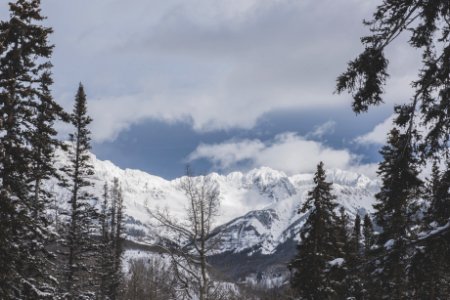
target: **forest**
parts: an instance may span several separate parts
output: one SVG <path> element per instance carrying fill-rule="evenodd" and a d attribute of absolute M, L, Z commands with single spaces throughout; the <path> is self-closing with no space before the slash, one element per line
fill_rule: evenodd
<path fill-rule="evenodd" d="M 365 20 L 363 25 L 370 29 L 370 35 L 361 38 L 363 50 L 336 79 L 336 93 L 349 95 L 352 99 L 351 108 L 356 115 L 368 112 L 372 107 L 383 105 L 386 82 L 389 78 L 389 61 L 385 51 L 401 37 L 407 36 L 408 46 L 420 52 L 421 64 L 416 80 L 410 83 L 413 93 L 404 103 L 393 107 L 394 118 L 384 146 L 380 150 L 381 160 L 378 165 L 379 190 L 375 192 L 373 210 L 349 214 L 337 199 L 333 183 L 327 179 L 326 165 L 319 160 L 305 202 L 297 203 L 292 213 L 304 217 L 302 227 L 297 227 L 294 256 L 284 263 L 284 270 L 291 275 L 275 286 L 258 286 L 224 277 L 211 261 L 224 237 L 215 228 L 221 198 L 219 184 L 207 176 L 195 177 L 189 167 L 176 188 L 184 195 L 186 220 L 182 223 L 166 209 L 149 209 L 145 212 L 161 232 L 175 238 L 144 246 L 127 237 L 144 238 L 147 231 L 128 229 L 129 224 L 138 222 L 128 216 L 124 189 L 119 179 L 97 183 L 103 187 L 101 196 L 92 194 L 96 172 L 91 156 L 91 119 L 88 109 L 88 96 L 82 83 L 74 88 L 73 111 L 66 111 L 52 95 L 52 54 L 55 47 L 49 39 L 54 29 L 43 25 L 46 17 L 39 0 L 17 0 L 9 3 L 9 17 L 0 23 L 0 299 L 136 300 L 141 299 L 163 300 L 176 299 L 222 300 L 247 299 L 303 299 L 308 300 L 337 299 L 450 299 L 450 2 L 446 0 L 381 0 L 370 20 Z M 149 258 L 130 258 L 125 252 L 141 247 L 158 254 Z M 61 139 L 56 123 L 62 123 L 71 128 L 71 133 Z M 51 181 L 68 196 L 63 199 L 48 186 Z M 67 159 L 58 162 L 58 155 L 63 155 Z"/>

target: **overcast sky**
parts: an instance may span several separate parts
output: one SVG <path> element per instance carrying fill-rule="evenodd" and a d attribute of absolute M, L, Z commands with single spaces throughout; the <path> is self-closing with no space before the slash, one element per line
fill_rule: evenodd
<path fill-rule="evenodd" d="M 199 173 L 213 171 L 224 172 L 267 166 L 292 174 L 312 171 L 320 159 L 329 167 L 351 169 L 373 173 L 373 165 L 379 158 L 377 151 L 391 122 L 389 118 L 394 103 L 406 101 L 410 94 L 408 83 L 415 78 L 419 56 L 399 41 L 388 52 L 391 76 L 385 97 L 386 105 L 358 117 L 351 112 L 349 95 L 334 95 L 335 78 L 346 69 L 346 63 L 361 51 L 360 37 L 368 33 L 362 24 L 363 18 L 369 18 L 378 0 L 129 0 L 43 0 L 43 14 L 48 16 L 47 22 L 55 31 L 51 39 L 56 48 L 52 59 L 55 83 L 53 89 L 54 98 L 70 110 L 78 83 L 83 82 L 88 96 L 89 112 L 94 120 L 92 127 L 95 154 L 102 159 L 107 159 L 122 167 L 137 168 L 169 179 L 183 174 L 183 166 L 190 162 Z M 6 0 L 0 0 L 0 18 L 8 17 Z"/>

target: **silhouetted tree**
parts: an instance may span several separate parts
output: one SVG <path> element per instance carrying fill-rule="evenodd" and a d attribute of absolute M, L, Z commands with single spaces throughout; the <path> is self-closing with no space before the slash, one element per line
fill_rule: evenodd
<path fill-rule="evenodd" d="M 449 283 L 450 285 L 450 242 L 448 238 L 437 237 L 439 238 L 426 239 L 421 243 L 417 244 L 414 249 L 415 253 L 409 274 L 411 278 L 410 289 L 415 291 L 414 296 L 420 299 L 445 299 L 450 292 Z M 428 203 L 428 208 L 425 213 L 421 227 L 422 235 L 426 235 L 430 232 L 434 231 L 441 227 L 446 226 L 450 219 L 450 214 L 449 210 L 450 202 L 450 195 L 449 191 L 450 185 L 450 172 L 447 164 L 445 172 L 441 173 L 437 162 L 435 161 L 433 165 L 431 177 L 427 184 L 425 196 Z"/>
<path fill-rule="evenodd" d="M 68 216 L 64 234 L 67 260 L 64 270 L 65 274 L 64 278 L 66 297 L 70 299 L 76 299 L 94 292 L 92 270 L 92 261 L 96 252 L 93 236 L 93 226 L 97 218 L 97 213 L 92 203 L 93 197 L 88 191 L 88 187 L 92 186 L 93 167 L 91 164 L 89 155 L 90 145 L 90 133 L 88 126 L 92 120 L 87 114 L 86 96 L 82 85 L 80 83 L 75 99 L 75 105 L 70 120 L 75 129 L 74 133 L 70 134 L 69 139 L 68 151 L 69 163 L 62 168 L 66 176 L 63 179 L 62 185 L 70 190 L 69 209 L 65 214 Z"/>
<path fill-rule="evenodd" d="M 420 149 L 424 157 L 439 157 L 439 152 L 447 152 L 450 133 L 450 47 L 449 39 L 450 25 L 449 19 L 450 11 L 450 3 L 446 0 L 426 1 L 428 0 L 408 1 L 384 0 L 374 12 L 372 20 L 363 23 L 370 28 L 372 34 L 361 39 L 365 49 L 359 56 L 348 64 L 348 69 L 337 79 L 337 89 L 339 93 L 347 91 L 353 95 L 353 110 L 357 113 L 366 112 L 370 106 L 382 103 L 383 88 L 389 75 L 387 70 L 388 62 L 385 56 L 385 49 L 391 45 L 399 36 L 409 34 L 409 46 L 422 51 L 422 65 L 419 70 L 418 79 L 412 82 L 414 92 L 410 102 L 396 107 L 397 115 L 396 124 L 401 127 L 408 127 L 406 134 L 412 140 L 412 132 L 415 126 L 423 121 L 424 138 L 417 140 L 421 145 Z"/>
<path fill-rule="evenodd" d="M 337 266 L 342 263 L 343 258 L 339 256 L 341 253 L 336 235 L 337 231 L 336 221 L 337 217 L 334 211 L 336 207 L 335 198 L 337 197 L 332 194 L 331 187 L 331 183 L 326 182 L 326 177 L 323 163 L 319 162 L 314 178 L 314 188 L 308 192 L 308 197 L 303 206 L 299 209 L 299 213 L 309 213 L 306 221 L 300 232 L 301 241 L 298 247 L 298 253 L 290 264 L 290 268 L 292 272 L 291 286 L 302 299 L 309 299 L 313 300 L 324 299 L 329 299 L 336 296 L 336 291 L 330 279 L 329 275 L 330 267 Z"/>
<path fill-rule="evenodd" d="M 376 194 L 375 215 L 376 224 L 382 228 L 382 232 L 378 236 L 376 242 L 376 254 L 381 257 L 374 262 L 372 278 L 377 289 L 378 299 L 388 298 L 393 299 L 410 299 L 411 295 L 407 287 L 407 269 L 410 263 L 410 254 L 407 248 L 408 244 L 416 237 L 412 229 L 418 222 L 417 213 L 418 209 L 417 200 L 421 193 L 422 181 L 418 178 L 417 159 L 407 134 L 402 133 L 395 128 L 390 132 L 388 144 L 382 148 L 383 161 L 380 163 L 378 173 L 381 177 L 382 183 L 380 192 Z"/>
<path fill-rule="evenodd" d="M 54 175 L 53 158 L 56 142 L 53 122 L 62 116 L 62 108 L 51 98 L 50 87 L 52 83 L 49 59 L 52 53 L 53 46 L 48 43 L 48 38 L 52 31 L 50 27 L 41 26 L 45 18 L 40 12 L 40 0 L 18 0 L 9 4 L 10 15 L 8 21 L 0 21 L 0 183 L 0 299 L 39 299 L 52 296 L 54 283 L 48 275 L 49 259 L 53 256 L 44 248 L 49 238 L 48 221 L 45 211 L 50 195 L 42 186 L 43 181 Z"/>

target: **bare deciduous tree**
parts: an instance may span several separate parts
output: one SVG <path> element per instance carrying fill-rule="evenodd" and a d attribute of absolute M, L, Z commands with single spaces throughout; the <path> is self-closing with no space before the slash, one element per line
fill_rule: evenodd
<path fill-rule="evenodd" d="M 131 260 L 129 264 L 129 274 L 124 279 L 124 286 L 122 299 L 131 300 L 149 299 L 156 300 L 163 300 L 176 299 L 172 287 L 175 283 L 175 279 L 173 273 L 169 271 L 162 261 L 154 258 L 148 259 L 140 258 Z"/>
<path fill-rule="evenodd" d="M 176 276 L 179 282 L 180 300 L 183 297 L 188 299 L 192 298 L 191 292 L 196 293 L 200 300 L 206 300 L 222 298 L 223 288 L 214 283 L 209 276 L 207 257 L 211 254 L 218 242 L 218 238 L 208 239 L 213 228 L 214 221 L 218 214 L 220 202 L 219 191 L 217 184 L 208 177 L 193 177 L 188 168 L 187 175 L 181 179 L 180 187 L 184 192 L 188 202 L 186 208 L 186 218 L 183 220 L 179 220 L 170 215 L 168 211 L 157 210 L 155 211 L 149 210 L 150 215 L 154 218 L 166 229 L 176 234 L 181 243 L 167 247 L 167 252 L 170 253 L 173 267 Z"/>

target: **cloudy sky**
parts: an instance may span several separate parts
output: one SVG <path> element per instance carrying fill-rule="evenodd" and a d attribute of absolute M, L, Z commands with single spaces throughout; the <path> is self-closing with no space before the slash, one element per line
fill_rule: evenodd
<path fill-rule="evenodd" d="M 391 75 L 385 99 L 386 104 L 364 115 L 356 116 L 350 109 L 350 96 L 333 94 L 336 77 L 346 68 L 346 63 L 362 50 L 359 38 L 368 33 L 361 20 L 369 17 L 378 1 L 369 0 L 118 0 L 43 0 L 43 13 L 49 17 L 46 23 L 55 28 L 52 41 L 56 46 L 52 60 L 55 83 L 53 88 L 54 96 L 65 108 L 71 109 L 76 88 L 80 80 L 85 86 L 92 118 L 93 151 L 99 158 L 110 160 L 121 167 L 136 168 L 167 178 L 182 176 L 185 163 L 190 163 L 197 172 L 243 170 L 260 166 L 267 166 L 290 173 L 310 172 L 321 159 L 330 167 L 372 172 L 373 166 L 379 159 L 378 151 L 389 125 L 393 104 L 405 101 L 409 96 L 408 84 L 415 76 L 419 56 L 399 41 L 388 50 Z M 0 0 L 0 18 L 8 17 L 6 0 Z"/>

